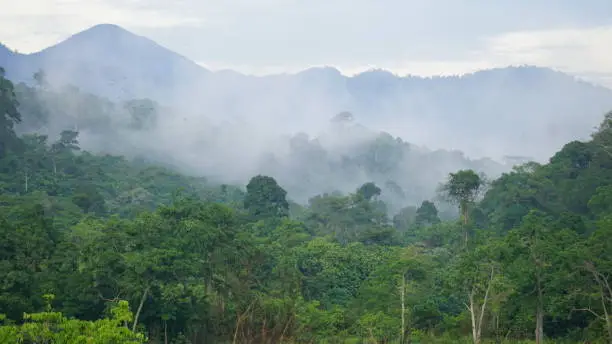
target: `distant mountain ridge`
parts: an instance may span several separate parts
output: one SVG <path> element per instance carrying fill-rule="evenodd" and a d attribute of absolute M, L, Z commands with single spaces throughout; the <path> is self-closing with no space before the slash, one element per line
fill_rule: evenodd
<path fill-rule="evenodd" d="M 581 81 L 572 76 L 546 68 L 528 66 L 491 69 L 461 76 L 424 78 L 413 76 L 400 77 L 383 70 L 372 70 L 350 77 L 344 76 L 335 68 L 311 68 L 299 73 L 256 77 L 230 71 L 212 72 L 147 38 L 136 35 L 116 25 L 102 24 L 76 34 L 56 45 L 32 54 L 18 54 L 0 45 L 0 65 L 5 68 L 11 80 L 33 83 L 32 73 L 44 68 L 51 85 L 75 85 L 82 90 L 116 100 L 148 97 L 181 110 L 223 120 L 236 120 L 258 125 L 259 130 L 296 131 L 316 131 L 332 114 L 347 110 L 352 112 L 365 126 L 386 131 L 417 144 L 436 148 L 459 149 L 471 156 L 531 156 L 543 161 L 568 141 L 587 138 L 604 113 L 612 109 L 612 90 Z"/>
<path fill-rule="evenodd" d="M 71 84 L 89 92 L 115 99 L 127 99 L 144 97 L 162 98 L 163 92 L 155 92 L 154 87 L 169 88 L 177 87 L 185 83 L 184 77 L 189 76 L 195 80 L 205 77 L 209 71 L 184 57 L 161 46 L 149 39 L 132 33 L 116 25 L 110 24 L 101 24 L 78 33 L 55 45 L 31 54 L 23 54 L 13 53 L 5 59 L 9 78 L 18 81 L 31 82 L 33 73 L 40 69 L 45 71 L 49 80 L 56 84 Z M 180 80 L 173 77 L 178 75 L 182 76 Z"/>

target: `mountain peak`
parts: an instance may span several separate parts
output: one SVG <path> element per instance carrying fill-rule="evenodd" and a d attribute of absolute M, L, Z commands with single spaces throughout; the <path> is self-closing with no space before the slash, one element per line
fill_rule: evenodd
<path fill-rule="evenodd" d="M 118 25 L 114 24 L 106 23 L 98 24 L 91 27 L 73 35 L 72 37 L 76 37 L 81 36 L 89 38 L 112 37 L 116 38 L 119 37 L 135 37 L 144 38 L 133 33 Z"/>
<path fill-rule="evenodd" d="M 98 24 L 75 34 L 55 45 L 36 53 L 38 55 L 43 55 L 55 61 L 80 61 L 86 64 L 113 65 L 119 69 L 128 70 L 132 68 L 158 66 L 169 69 L 186 68 L 197 74 L 208 71 L 193 62 L 146 37 L 135 34 L 115 24 Z"/>
<path fill-rule="evenodd" d="M 69 38 L 79 38 L 81 37 L 85 39 L 99 39 L 103 37 L 115 38 L 122 37 L 138 37 L 138 36 L 123 28 L 115 24 L 98 24 L 73 35 Z"/>
<path fill-rule="evenodd" d="M 31 66 L 20 71 L 22 80 L 27 80 L 36 69 L 45 69 L 52 84 L 63 85 L 70 79 L 80 75 L 87 76 L 71 83 L 83 90 L 96 94 L 102 94 L 112 99 L 139 97 L 174 99 L 168 90 L 160 91 L 158 85 L 166 85 L 170 90 L 178 92 L 182 88 L 191 87 L 202 82 L 203 78 L 210 72 L 183 56 L 174 52 L 150 39 L 131 32 L 115 24 L 98 24 L 71 36 L 59 43 L 29 56 Z"/>
<path fill-rule="evenodd" d="M 118 25 L 110 23 L 101 23 L 93 26 L 81 32 L 94 31 L 106 31 L 125 32 L 129 32 L 126 30 Z"/>
<path fill-rule="evenodd" d="M 156 43 L 144 37 L 135 34 L 115 24 L 98 24 L 71 36 L 62 42 L 45 50 L 55 49 L 62 46 L 97 46 L 107 48 L 121 46 L 133 46 L 135 44 L 146 44 L 157 45 Z"/>

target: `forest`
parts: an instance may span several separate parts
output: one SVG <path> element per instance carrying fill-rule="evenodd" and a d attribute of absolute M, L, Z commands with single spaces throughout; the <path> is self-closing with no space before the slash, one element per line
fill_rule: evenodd
<path fill-rule="evenodd" d="M 252 175 L 245 188 L 191 176 L 145 160 L 85 151 L 80 146 L 79 128 L 67 125 L 54 137 L 38 132 L 16 132 L 17 125 L 36 121 L 26 109 L 40 103 L 17 96 L 17 87 L 0 73 L 0 343 L 262 343 L 612 343 L 612 113 L 606 114 L 588 142 L 570 141 L 545 164 L 525 163 L 495 179 L 471 169 L 456 170 L 439 182 L 438 196 L 390 213 L 384 199 L 384 189 L 375 182 L 366 182 L 349 193 L 323 193 L 298 204 L 272 175 Z M 454 206 L 457 216 L 443 216 L 438 209 L 445 204 Z"/>

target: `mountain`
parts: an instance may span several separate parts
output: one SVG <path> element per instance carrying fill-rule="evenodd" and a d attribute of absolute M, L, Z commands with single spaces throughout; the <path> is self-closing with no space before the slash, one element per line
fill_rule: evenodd
<path fill-rule="evenodd" d="M 409 142 L 435 149 L 443 148 L 460 150 L 473 157 L 529 157 L 543 161 L 569 141 L 588 138 L 594 127 L 600 123 L 602 115 L 612 108 L 612 91 L 580 80 L 573 76 L 546 68 L 526 66 L 493 69 L 460 76 L 426 78 L 414 76 L 401 77 L 384 70 L 371 70 L 348 78 L 332 67 L 313 68 L 294 74 L 271 75 L 262 77 L 245 75 L 233 71 L 212 72 L 146 38 L 131 33 L 115 25 L 102 24 L 76 34 L 56 45 L 32 54 L 22 55 L 0 46 L 0 65 L 4 66 L 10 79 L 32 83 L 32 73 L 43 68 L 51 85 L 73 84 L 82 90 L 117 100 L 147 97 L 174 108 L 177 113 L 169 114 L 186 118 L 206 117 L 212 120 L 242 122 L 252 130 L 280 133 L 319 132 L 335 112 L 350 111 L 365 126 L 401 137 Z"/>
<path fill-rule="evenodd" d="M 136 35 L 116 25 L 108 24 L 101 24 L 71 36 L 58 44 L 32 54 L 22 54 L 12 53 L 4 60 L 0 57 L 0 61 L 4 61 L 8 77 L 16 81 L 31 81 L 33 73 L 40 69 L 44 70 L 49 81 L 55 84 L 72 84 L 84 90 L 111 98 L 125 99 L 143 97 L 163 99 L 167 90 L 179 89 L 205 77 L 211 73 L 190 60 L 171 51 L 144 37 Z M 0 50 L 0 56 L 7 55 Z"/>

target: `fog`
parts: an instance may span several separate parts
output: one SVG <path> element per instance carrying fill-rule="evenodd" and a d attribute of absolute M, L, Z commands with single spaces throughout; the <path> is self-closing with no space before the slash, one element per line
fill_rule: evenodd
<path fill-rule="evenodd" d="M 293 75 L 249 76 L 230 71 L 211 72 L 145 38 L 134 35 L 115 26 L 98 26 L 39 53 L 28 55 L 0 51 L 0 59 L 12 81 L 35 85 L 32 74 L 41 69 L 45 71 L 45 83 L 31 88 L 21 85 L 17 88 L 25 121 L 18 127 L 21 132 L 41 132 L 55 139 L 63 129 L 78 129 L 82 148 L 92 151 L 138 157 L 170 165 L 186 173 L 206 177 L 216 182 L 244 185 L 256 174 L 267 174 L 276 178 L 293 200 L 304 203 L 312 196 L 332 191 L 352 192 L 363 183 L 373 181 L 383 189 L 383 196 L 395 210 L 435 197 L 435 189 L 450 172 L 470 167 L 493 178 L 512 167 L 503 163 L 505 156 L 518 156 L 544 162 L 568 141 L 587 138 L 612 105 L 612 91 L 546 68 L 514 67 L 484 71 L 462 76 L 432 78 L 402 77 L 376 69 L 348 78 L 333 68 L 314 68 Z M 153 103 L 141 100 L 151 98 Z"/>
<path fill-rule="evenodd" d="M 470 160 L 458 152 L 431 151 L 361 125 L 352 113 L 345 112 L 314 116 L 299 127 L 304 129 L 296 132 L 294 123 L 281 117 L 267 116 L 262 112 L 239 118 L 220 118 L 215 111 L 184 109 L 179 110 L 143 100 L 121 103 L 115 103 L 71 88 L 48 86 L 44 87 L 19 84 L 17 88 L 24 120 L 17 128 L 22 134 L 36 132 L 49 135 L 51 141 L 56 140 L 62 130 L 78 130 L 81 148 L 100 153 L 121 154 L 131 158 L 143 158 L 154 163 L 165 164 L 191 175 L 204 176 L 217 183 L 245 185 L 252 176 L 259 174 L 272 175 L 287 190 L 292 200 L 303 203 L 315 195 L 337 191 L 345 193 L 352 192 L 365 182 L 373 181 L 383 189 L 383 199 L 389 203 L 389 211 L 394 212 L 407 205 L 417 205 L 424 200 L 434 198 L 437 185 L 451 172 L 461 168 L 473 168 L 491 175 L 497 175 L 510 167 L 485 160 Z"/>

